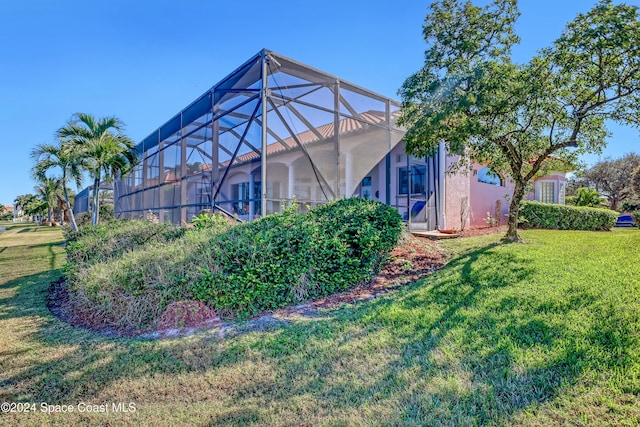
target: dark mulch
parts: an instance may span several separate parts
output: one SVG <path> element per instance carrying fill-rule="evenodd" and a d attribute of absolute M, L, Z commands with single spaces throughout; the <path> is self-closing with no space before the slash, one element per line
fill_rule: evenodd
<path fill-rule="evenodd" d="M 507 226 L 501 226 L 497 227 L 493 227 L 473 228 L 462 231 L 455 232 L 462 237 L 469 237 L 499 233 L 506 234 L 507 230 Z"/>

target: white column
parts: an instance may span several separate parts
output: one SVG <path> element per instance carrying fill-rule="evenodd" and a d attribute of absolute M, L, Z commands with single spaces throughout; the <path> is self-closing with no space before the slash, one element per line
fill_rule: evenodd
<path fill-rule="evenodd" d="M 255 180 L 254 173 L 250 171 L 249 178 L 249 199 L 251 199 L 250 203 L 249 204 L 249 221 L 252 221 L 254 217 L 255 213 L 254 205 L 254 201 L 252 200 L 255 196 L 254 191 L 255 184 Z"/>
<path fill-rule="evenodd" d="M 346 198 L 351 197 L 354 190 L 353 185 L 353 167 L 352 154 L 349 152 L 345 152 L 345 192 L 344 197 Z"/>
<path fill-rule="evenodd" d="M 295 196 L 295 167 L 292 163 L 288 167 L 288 198 L 292 200 Z"/>

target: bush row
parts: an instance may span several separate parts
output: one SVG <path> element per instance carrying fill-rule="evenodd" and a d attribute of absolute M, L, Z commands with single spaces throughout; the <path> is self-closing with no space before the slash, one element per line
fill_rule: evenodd
<path fill-rule="evenodd" d="M 173 238 L 157 239 L 144 245 L 125 244 L 129 250 L 117 249 L 115 236 L 131 236 L 135 227 L 130 223 L 121 225 L 107 237 L 104 231 L 89 231 L 71 236 L 69 251 L 73 287 L 77 303 L 101 317 L 106 323 L 121 327 L 133 326 L 139 328 L 153 325 L 169 303 L 183 299 L 198 299 L 227 317 L 244 316 L 344 290 L 351 286 L 372 279 L 401 235 L 401 217 L 394 208 L 375 202 L 353 198 L 331 202 L 304 214 L 296 214 L 297 206 L 288 206 L 283 214 L 268 215 L 256 221 L 235 226 L 208 226 L 182 232 L 163 230 L 156 233 L 167 233 Z M 88 251 L 89 243 L 100 251 Z M 102 238 L 112 243 L 94 243 Z M 140 227 L 150 227 L 143 222 Z"/>
<path fill-rule="evenodd" d="M 543 203 L 535 201 L 525 201 L 521 203 L 520 212 L 520 219 L 524 227 L 549 229 L 572 230 L 585 230 L 598 231 L 609 230 L 614 227 L 618 216 L 617 212 L 607 209 L 586 207 L 568 206 L 564 205 Z"/>

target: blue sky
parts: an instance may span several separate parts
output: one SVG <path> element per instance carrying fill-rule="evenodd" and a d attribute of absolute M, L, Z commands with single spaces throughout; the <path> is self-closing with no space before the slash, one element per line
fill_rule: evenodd
<path fill-rule="evenodd" d="M 314 2 L 296 0 L 242 1 L 187 0 L 177 1 L 95 0 L 22 0 L 3 2 L 0 23 L 0 203 L 9 206 L 17 195 L 33 192 L 34 183 L 29 176 L 31 148 L 38 143 L 53 142 L 53 133 L 77 111 L 100 116 L 115 115 L 126 122 L 128 135 L 138 142 L 251 56 L 264 47 L 393 98 L 404 79 L 420 67 L 426 46 L 420 33 L 429 1 L 402 0 L 388 1 L 375 0 L 365 1 L 326 0 Z M 520 0 L 521 16 L 516 27 L 523 43 L 514 50 L 514 59 L 524 63 L 539 49 L 549 45 L 576 14 L 591 9 L 596 0 Z M 640 152 L 638 130 L 615 127 L 604 156 L 618 157 L 630 151 Z M 597 155 L 583 159 L 588 163 L 598 161 Z M 628 4 L 640 5 L 640 0 L 627 0 Z"/>

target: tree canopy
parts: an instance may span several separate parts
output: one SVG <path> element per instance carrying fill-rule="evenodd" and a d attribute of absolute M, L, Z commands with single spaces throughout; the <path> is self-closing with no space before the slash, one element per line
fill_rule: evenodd
<path fill-rule="evenodd" d="M 75 156 L 82 159 L 82 163 L 93 179 L 92 198 L 92 224 L 95 225 L 99 222 L 100 186 L 102 182 L 111 182 L 115 176 L 128 174 L 138 162 L 138 158 L 135 152 L 135 144 L 129 137 L 124 134 L 124 123 L 119 119 L 115 117 L 96 118 L 89 114 L 77 113 L 67 124 L 59 129 L 56 134 L 57 138 L 67 144 L 72 150 Z"/>
<path fill-rule="evenodd" d="M 640 156 L 634 153 L 630 153 L 620 158 L 603 160 L 597 163 L 592 167 L 584 171 L 583 176 L 596 190 L 600 192 L 607 198 L 610 209 L 615 210 L 624 202 L 630 200 L 635 194 L 633 187 L 633 175 L 635 170 L 640 167 Z"/>
<path fill-rule="evenodd" d="M 519 14 L 516 0 L 496 0 L 484 7 L 474 6 L 471 1 L 443 0 L 432 3 L 422 30 L 427 46 L 424 67 L 405 81 L 400 91 L 403 103 L 399 122 L 408 129 L 405 139 L 407 151 L 412 155 L 427 156 L 435 152 L 438 143 L 444 142 L 450 154 L 462 154 L 460 165 L 473 160 L 487 165 L 493 170 L 508 177 L 515 187 L 510 206 L 507 240 L 518 241 L 517 227 L 519 206 L 532 179 L 551 170 L 570 169 L 580 154 L 601 151 L 605 144 L 607 119 L 634 126 L 639 125 L 640 69 L 640 30 L 637 7 L 602 0 L 589 12 L 577 16 L 550 47 L 544 49 L 525 64 L 517 64 L 511 61 L 511 47 L 520 41 L 513 28 Z"/>
<path fill-rule="evenodd" d="M 69 144 L 59 140 L 56 144 L 39 144 L 31 151 L 31 156 L 35 163 L 32 172 L 33 178 L 39 181 L 45 180 L 52 173 L 59 172 L 65 202 L 70 218 L 71 226 L 73 231 L 77 231 L 77 226 L 70 201 L 67 186 L 69 180 L 74 180 L 78 188 L 82 182 L 82 159 Z"/>

